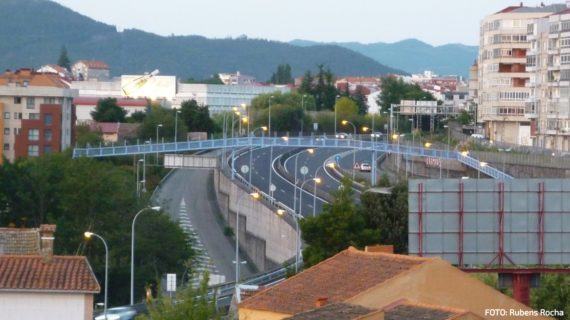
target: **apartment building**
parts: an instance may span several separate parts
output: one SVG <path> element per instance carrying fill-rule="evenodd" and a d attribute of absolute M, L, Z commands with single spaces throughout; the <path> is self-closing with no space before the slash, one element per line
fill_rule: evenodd
<path fill-rule="evenodd" d="M 73 97 L 77 96 L 77 91 L 69 88 L 69 84 L 55 74 L 39 73 L 30 69 L 21 69 L 14 72 L 8 71 L 0 75 L 0 103 L 2 136 L 0 140 L 2 144 L 2 155 L 11 162 L 19 157 L 38 156 L 48 153 L 61 151 L 71 146 L 73 142 L 74 117 Z"/>
<path fill-rule="evenodd" d="M 104 81 L 109 80 L 110 76 L 110 71 L 109 67 L 106 63 L 102 61 L 92 60 L 79 60 L 71 66 L 71 72 L 75 80 L 83 81 L 84 80 L 89 80 Z"/>
<path fill-rule="evenodd" d="M 542 5 L 538 7 L 526 7 L 522 5 L 508 7 L 483 19 L 480 28 L 480 45 L 478 61 L 478 122 L 483 124 L 486 137 L 490 140 L 525 145 L 532 145 L 533 141 L 532 137 L 531 120 L 525 116 L 525 109 L 527 101 L 531 95 L 531 89 L 527 84 L 531 78 L 531 72 L 526 70 L 527 56 L 531 50 L 531 44 L 527 37 L 529 25 L 538 20 L 546 18 L 567 8 L 565 4 Z"/>
<path fill-rule="evenodd" d="M 530 95 L 526 106 L 525 115 L 531 122 L 533 145 L 566 152 L 570 150 L 570 10 L 568 8 L 543 19 L 537 19 L 528 25 L 528 37 L 531 47 L 527 59 L 527 71 L 532 74 L 528 85 L 530 89 Z"/>

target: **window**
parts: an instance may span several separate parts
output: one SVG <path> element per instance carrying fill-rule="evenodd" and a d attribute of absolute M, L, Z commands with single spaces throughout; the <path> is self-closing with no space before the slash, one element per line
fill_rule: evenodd
<path fill-rule="evenodd" d="M 32 157 L 36 157 L 39 156 L 39 146 L 35 145 L 29 145 L 28 148 L 28 156 Z"/>
<path fill-rule="evenodd" d="M 10 113 L 8 112 L 4 112 L 4 119 L 10 119 Z"/>
<path fill-rule="evenodd" d="M 562 65 L 566 65 L 570 64 L 570 55 L 561 55 L 560 60 Z"/>
<path fill-rule="evenodd" d="M 31 141 L 38 141 L 39 139 L 39 129 L 30 129 L 28 132 L 28 140 Z"/>
<path fill-rule="evenodd" d="M 53 119 L 52 114 L 47 113 L 47 114 L 44 115 L 44 124 L 47 125 L 52 125 Z"/>
<path fill-rule="evenodd" d="M 29 113 L 29 119 L 32 120 L 39 120 L 40 118 L 40 114 L 38 113 Z"/>
<path fill-rule="evenodd" d="M 3 146 L 3 150 L 5 151 L 9 151 L 10 149 L 10 145 L 9 143 L 5 143 Z"/>
<path fill-rule="evenodd" d="M 44 154 L 47 154 L 52 153 L 52 149 L 51 145 L 45 145 L 44 148 Z"/>
<path fill-rule="evenodd" d="M 35 107 L 35 98 L 31 97 L 28 97 L 26 100 L 27 104 L 26 102 L 26 108 L 29 109 L 34 109 Z"/>
<path fill-rule="evenodd" d="M 4 128 L 4 135 L 10 135 L 10 128 Z"/>
<path fill-rule="evenodd" d="M 21 104 L 22 98 L 20 97 L 14 97 L 14 104 Z"/>
<path fill-rule="evenodd" d="M 55 104 L 56 102 L 56 98 L 54 97 L 46 97 L 43 99 L 45 104 Z"/>
<path fill-rule="evenodd" d="M 14 135 L 17 136 L 20 134 L 21 130 L 21 128 L 14 128 Z"/>
<path fill-rule="evenodd" d="M 16 112 L 14 112 L 14 119 L 22 119 L 22 113 Z"/>
<path fill-rule="evenodd" d="M 50 129 L 46 129 L 44 132 L 44 140 L 50 142 L 48 141 L 52 141 L 53 135 L 52 130 Z"/>

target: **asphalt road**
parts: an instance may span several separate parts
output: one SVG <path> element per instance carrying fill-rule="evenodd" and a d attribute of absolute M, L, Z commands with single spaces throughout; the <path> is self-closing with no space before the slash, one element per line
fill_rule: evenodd
<path fill-rule="evenodd" d="M 211 180 L 212 171 L 197 169 L 179 169 L 174 171 L 161 187 L 157 195 L 157 200 L 162 204 L 173 219 L 178 220 L 183 228 L 192 232 L 196 235 L 196 246 L 201 252 L 198 258 L 211 273 L 225 276 L 225 281 L 233 281 L 235 277 L 235 267 L 233 263 L 235 259 L 235 247 L 233 241 L 224 235 L 222 226 L 219 222 L 218 209 Z M 241 266 L 241 278 L 254 274 L 249 267 Z"/>

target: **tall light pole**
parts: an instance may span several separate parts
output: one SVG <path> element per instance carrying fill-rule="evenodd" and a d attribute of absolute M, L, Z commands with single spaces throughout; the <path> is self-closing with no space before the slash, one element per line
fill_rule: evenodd
<path fill-rule="evenodd" d="M 341 124 L 342 123 L 344 125 L 348 125 L 348 124 L 352 126 L 354 131 L 354 135 L 352 140 L 353 144 L 355 144 L 355 140 L 357 133 L 356 126 L 351 122 L 347 120 L 342 120 Z M 352 175 L 352 180 L 356 179 L 355 178 L 355 165 L 356 161 L 355 158 L 356 152 L 356 148 L 353 148 L 353 156 Z"/>
<path fill-rule="evenodd" d="M 298 215 L 294 212 L 290 214 L 293 216 L 296 226 L 296 234 L 297 232 L 296 238 L 296 242 L 295 247 L 296 245 L 295 266 L 295 273 L 297 273 L 300 262 L 300 237 L 301 239 L 299 224 L 298 219 Z M 286 211 L 282 209 L 277 209 L 276 214 L 280 217 L 284 217 L 287 212 L 288 211 Z"/>
<path fill-rule="evenodd" d="M 444 125 L 444 128 L 447 128 L 448 134 L 447 152 L 447 157 L 449 157 L 450 147 L 450 126 L 448 125 Z M 448 165 L 446 169 L 447 171 L 447 178 L 449 178 L 449 167 Z"/>
<path fill-rule="evenodd" d="M 134 303 L 134 274 L 135 240 L 135 224 L 137 219 L 139 215 L 147 210 L 159 211 L 161 210 L 161 206 L 156 206 L 154 207 L 147 207 L 142 209 L 137 213 L 133 219 L 132 225 L 131 236 L 131 273 L 130 296 L 130 305 L 132 306 Z"/>
<path fill-rule="evenodd" d="M 146 153 L 143 153 L 143 170 L 142 185 L 142 192 L 145 193 L 146 193 Z M 148 140 L 144 142 L 150 146 L 151 142 L 152 141 Z"/>
<path fill-rule="evenodd" d="M 337 95 L 335 99 L 334 112 L 334 133 L 336 139 L 337 129 L 337 103 L 340 97 L 340 95 Z"/>
<path fill-rule="evenodd" d="M 304 192 L 304 187 L 306 183 L 310 182 L 314 182 L 316 189 L 316 185 L 321 183 L 321 179 L 317 177 L 314 177 L 314 178 L 304 181 L 301 185 L 300 192 L 299 209 L 299 213 L 302 217 L 303 216 L 302 207 L 302 196 Z"/>
<path fill-rule="evenodd" d="M 106 320 L 107 318 L 108 294 L 108 279 L 109 255 L 109 251 L 107 243 L 104 238 L 92 232 L 88 231 L 84 233 L 84 238 L 89 239 L 94 236 L 95 237 L 99 239 L 103 242 L 105 249 L 105 278 L 104 283 L 105 281 L 104 300 L 104 316 Z"/>
<path fill-rule="evenodd" d="M 163 127 L 163 124 L 158 124 L 156 127 L 156 148 L 157 146 L 156 153 L 156 164 L 157 166 L 159 162 L 158 158 L 159 158 L 158 146 L 159 142 L 159 128 Z"/>
<path fill-rule="evenodd" d="M 303 152 L 300 152 L 295 155 L 294 176 L 294 186 L 295 184 L 294 193 L 294 204 L 293 209 L 296 213 L 297 203 L 297 199 L 298 179 L 298 173 L 297 175 L 298 167 L 298 159 L 299 155 Z M 305 150 L 311 155 L 315 153 L 314 149 L 310 148 Z"/>
<path fill-rule="evenodd" d="M 314 175 L 314 179 L 319 179 L 317 180 L 319 181 L 315 180 L 314 190 L 313 197 L 313 217 L 317 216 L 316 215 L 316 201 L 317 195 L 316 197 L 317 191 L 317 185 L 323 182 L 323 180 L 322 179 L 318 177 L 319 170 L 323 169 L 324 171 L 324 166 L 319 166 L 315 171 Z M 326 164 L 327 167 L 332 168 L 334 169 L 335 165 L 334 162 L 330 162 Z"/>
<path fill-rule="evenodd" d="M 415 142 L 414 123 L 414 119 L 413 117 L 408 120 L 411 122 L 411 126 L 412 144 L 412 148 L 415 148 Z M 411 162 L 411 175 L 413 179 L 414 169 L 414 160 L 412 156 L 410 156 Z M 420 144 L 421 146 L 421 142 L 420 140 Z M 417 127 L 417 122 L 416 125 Z"/>
<path fill-rule="evenodd" d="M 178 126 L 178 114 L 182 113 L 181 112 L 180 110 L 176 110 L 175 113 L 175 127 L 174 138 L 174 142 L 177 143 Z"/>
<path fill-rule="evenodd" d="M 142 162 L 144 167 L 144 161 L 143 159 L 139 159 L 137 162 L 136 167 L 136 177 L 137 183 L 136 181 L 137 189 L 136 187 L 137 193 L 137 197 L 141 198 L 140 197 L 141 189 L 141 182 L 139 178 L 140 166 L 140 165 Z"/>
<path fill-rule="evenodd" d="M 275 96 L 270 96 L 269 100 L 268 115 L 268 133 L 269 137 L 272 137 L 271 124 L 271 112 L 272 100 L 274 97 Z"/>
<path fill-rule="evenodd" d="M 256 192 L 248 194 L 248 193 L 241 194 L 243 195 L 238 199 L 237 203 L 236 214 L 236 220 L 235 237 L 236 241 L 235 246 L 235 288 L 237 289 L 239 282 L 240 271 L 239 268 L 239 232 L 239 217 L 240 205 L 242 201 L 245 197 L 249 195 L 254 200 L 255 200 L 259 199 L 260 195 L 260 194 Z"/>

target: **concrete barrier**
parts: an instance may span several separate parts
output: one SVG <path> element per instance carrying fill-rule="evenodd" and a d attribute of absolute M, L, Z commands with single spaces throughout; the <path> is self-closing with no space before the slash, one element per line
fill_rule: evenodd
<path fill-rule="evenodd" d="M 239 236 L 241 249 L 260 271 L 269 270 L 294 258 L 296 253 L 295 249 L 297 233 L 295 228 L 284 219 L 276 215 L 275 210 L 258 201 L 251 199 L 247 192 L 217 169 L 214 172 L 214 180 L 218 203 L 223 216 L 228 225 L 235 230 L 238 201 L 242 198 L 239 208 Z"/>

